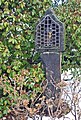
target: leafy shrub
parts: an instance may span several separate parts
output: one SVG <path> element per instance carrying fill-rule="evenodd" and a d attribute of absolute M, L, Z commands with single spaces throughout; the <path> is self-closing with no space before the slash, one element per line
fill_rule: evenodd
<path fill-rule="evenodd" d="M 55 13 L 58 17 L 64 24 L 65 28 L 65 52 L 63 53 L 63 57 L 62 61 L 63 65 L 63 69 L 72 68 L 80 67 L 81 65 L 81 33 L 80 35 L 81 27 L 81 2 L 79 1 L 77 2 L 76 0 L 72 0 L 72 1 L 62 5 L 63 6 L 60 6 L 56 9 L 54 9 Z"/>
<path fill-rule="evenodd" d="M 10 98 L 4 97 L 0 99 L 0 118 L 4 116 L 2 115 L 6 115 L 9 111 L 9 108 L 11 104 L 9 99 Z"/>
<path fill-rule="evenodd" d="M 3 90 L 3 96 L 6 96 L 1 98 L 0 99 L 3 102 L 0 102 L 4 104 L 4 100 L 9 99 L 10 101 L 10 97 L 12 99 L 13 103 L 16 103 L 20 98 L 23 99 L 25 98 L 30 99 L 34 97 L 40 90 L 40 81 L 44 79 L 42 71 L 40 65 L 34 65 L 34 63 L 38 57 L 37 53 L 35 56 L 34 43 L 34 36 L 36 21 L 38 21 L 38 17 L 41 17 L 44 12 L 48 7 L 50 5 L 48 1 L 44 0 L 45 1 L 31 0 L 32 1 L 26 0 L 11 0 L 5 1 L 7 0 L 3 0 L 1 1 L 0 2 L 0 22 L 1 20 L 0 29 L 0 77 L 0 86 Z M 1 117 L 8 112 L 8 110 L 12 104 L 12 102 L 10 102 L 10 105 L 6 104 L 6 107 L 3 106 L 3 109 L 1 105 L 0 106 L 1 109 L 0 116 Z M 25 93 L 29 91 L 27 90 L 31 91 L 29 93 Z M 8 109 L 5 108 L 8 107 Z M 25 88 L 26 90 L 23 89 Z"/>
<path fill-rule="evenodd" d="M 21 101 L 25 100 L 25 99 L 29 101 L 34 99 L 37 95 L 37 94 L 41 92 L 42 88 L 41 88 L 40 84 L 44 79 L 44 74 L 41 68 L 40 69 L 40 64 L 36 65 L 33 65 L 32 68 L 28 69 L 24 69 L 19 73 L 15 75 L 13 79 L 10 78 L 10 79 L 5 75 L 7 74 L 3 74 L 2 78 L 1 76 L 0 79 L 0 86 L 3 90 L 3 94 L 4 98 L 3 96 L 0 100 L 0 117 L 1 117 L 9 112 L 11 112 L 11 108 L 15 107 L 13 106 L 19 103 L 19 101 Z"/>
<path fill-rule="evenodd" d="M 33 64 L 35 60 L 37 55 L 35 55 L 34 45 L 34 41 L 35 37 L 34 36 L 36 21 L 38 21 L 38 18 L 41 17 L 45 10 L 48 8 L 49 4 L 48 0 L 41 1 L 35 0 L 34 1 L 32 0 L 31 1 L 27 0 L 12 0 L 8 1 L 4 0 L 0 2 L 1 6 L 0 9 L 0 22 L 1 20 L 0 29 L 0 75 L 4 74 L 2 73 L 7 73 L 8 75 L 8 76 L 12 77 L 22 69 L 25 68 L 25 69 L 32 66 L 30 65 Z"/>

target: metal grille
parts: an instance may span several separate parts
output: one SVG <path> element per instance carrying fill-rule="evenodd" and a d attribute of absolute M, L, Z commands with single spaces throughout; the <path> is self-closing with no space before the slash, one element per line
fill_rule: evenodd
<path fill-rule="evenodd" d="M 45 15 L 45 18 L 37 25 L 36 30 L 36 47 L 40 49 L 47 48 L 56 48 L 54 47 L 59 48 L 60 46 L 60 28 L 59 24 L 54 21 L 48 14 L 46 17 Z"/>

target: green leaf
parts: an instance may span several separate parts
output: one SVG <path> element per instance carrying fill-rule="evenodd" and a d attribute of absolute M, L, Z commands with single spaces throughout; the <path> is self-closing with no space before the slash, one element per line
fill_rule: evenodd
<path fill-rule="evenodd" d="M 3 112 L 4 116 L 5 115 L 9 112 L 8 111 L 6 108 Z"/>
<path fill-rule="evenodd" d="M 0 58 L 0 64 L 2 64 L 3 60 L 2 62 L 2 58 Z"/>
<path fill-rule="evenodd" d="M 2 66 L 3 71 L 4 70 L 6 70 L 6 65 L 4 63 Z"/>
<path fill-rule="evenodd" d="M 18 44 L 14 47 L 17 49 L 20 49 L 20 44 Z"/>
<path fill-rule="evenodd" d="M 4 117 L 3 116 L 3 115 L 0 111 L 0 118 Z"/>
<path fill-rule="evenodd" d="M 17 40 L 13 38 L 10 38 L 9 41 L 9 43 L 16 44 L 17 44 Z"/>
<path fill-rule="evenodd" d="M 11 71 L 11 69 L 7 69 L 7 73 L 10 73 Z"/>

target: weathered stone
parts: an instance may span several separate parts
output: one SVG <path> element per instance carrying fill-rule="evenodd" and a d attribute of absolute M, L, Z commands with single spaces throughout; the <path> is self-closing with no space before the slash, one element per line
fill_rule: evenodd
<path fill-rule="evenodd" d="M 37 51 L 41 53 L 41 57 L 45 71 L 46 71 L 47 87 L 45 93 L 45 94 L 47 98 L 54 97 L 55 95 L 56 89 L 55 84 L 59 82 L 60 82 L 61 78 L 61 52 L 64 51 L 64 26 L 62 22 L 57 19 L 57 18 L 51 9 L 48 9 L 45 14 L 43 18 L 39 21 L 36 27 L 36 32 L 35 47 Z"/>

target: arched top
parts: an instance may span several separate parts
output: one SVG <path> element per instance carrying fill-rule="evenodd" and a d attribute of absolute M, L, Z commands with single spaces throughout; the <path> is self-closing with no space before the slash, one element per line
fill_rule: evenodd
<path fill-rule="evenodd" d="M 49 22 L 45 24 L 51 24 L 51 21 L 53 21 L 53 23 L 57 24 L 59 27 L 59 23 L 53 19 L 50 15 L 47 14 L 44 18 L 43 16 L 43 19 L 37 24 L 36 29 L 40 24 L 44 24 L 44 21 L 49 20 L 46 22 Z"/>

